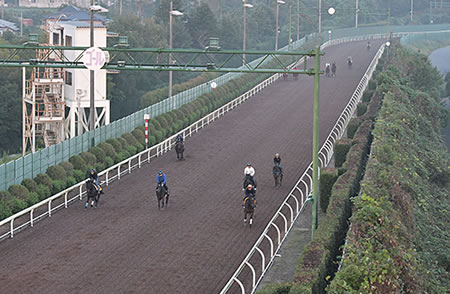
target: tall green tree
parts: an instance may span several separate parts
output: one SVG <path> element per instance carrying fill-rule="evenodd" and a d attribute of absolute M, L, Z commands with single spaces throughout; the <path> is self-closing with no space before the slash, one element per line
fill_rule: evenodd
<path fill-rule="evenodd" d="M 207 3 L 204 2 L 197 6 L 188 20 L 188 27 L 193 43 L 194 48 L 205 48 L 207 45 L 210 37 L 218 37 L 218 30 L 217 21 L 215 16 L 209 7 Z"/>

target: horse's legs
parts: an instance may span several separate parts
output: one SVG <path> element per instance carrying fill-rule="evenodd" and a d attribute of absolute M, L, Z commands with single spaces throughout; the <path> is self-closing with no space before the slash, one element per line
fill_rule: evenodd
<path fill-rule="evenodd" d="M 248 227 L 251 227 L 253 220 L 253 215 L 254 211 L 253 210 L 250 214 L 249 219 L 249 224 L 250 226 Z"/>
<path fill-rule="evenodd" d="M 169 194 L 165 194 L 166 204 L 166 208 L 168 205 Z"/>

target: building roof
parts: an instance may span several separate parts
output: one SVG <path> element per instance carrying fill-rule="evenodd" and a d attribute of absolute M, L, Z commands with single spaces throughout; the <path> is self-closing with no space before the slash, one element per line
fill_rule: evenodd
<path fill-rule="evenodd" d="M 59 24 L 64 25 L 66 25 L 65 24 L 74 26 L 78 28 L 90 28 L 90 24 L 89 22 L 79 21 L 66 21 L 62 22 L 59 22 Z M 106 28 L 106 25 L 95 23 L 94 24 L 94 28 Z"/>
<path fill-rule="evenodd" d="M 72 5 L 70 5 L 61 9 L 56 13 L 54 13 L 45 17 L 44 19 L 60 19 L 60 21 L 90 21 L 90 12 L 86 10 L 83 10 L 79 8 Z M 100 21 L 104 23 L 110 22 L 111 21 L 107 18 L 103 16 L 98 14 L 94 14 L 94 21 Z"/>
<path fill-rule="evenodd" d="M 19 30 L 14 23 L 0 19 L 0 28 L 4 28 L 9 29 L 13 31 L 17 31 Z"/>

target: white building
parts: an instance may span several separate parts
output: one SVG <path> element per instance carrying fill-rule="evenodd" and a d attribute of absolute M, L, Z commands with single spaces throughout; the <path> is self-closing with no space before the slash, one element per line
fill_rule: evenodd
<path fill-rule="evenodd" d="M 66 119 L 66 124 L 67 134 L 71 137 L 81 134 L 89 129 L 90 89 L 90 71 L 87 69 L 65 69 L 64 98 L 66 105 L 69 109 L 69 113 Z M 90 47 L 90 28 L 88 22 L 76 21 L 66 21 L 54 22 L 48 21 L 49 37 L 49 44 L 54 45 L 81 47 Z M 95 123 L 96 128 L 110 123 L 110 101 L 106 99 L 106 90 L 107 86 L 106 77 L 106 70 L 99 70 L 95 72 L 95 90 L 94 97 L 96 110 Z M 106 47 L 107 33 L 107 29 L 105 25 L 98 22 L 94 25 L 94 47 Z M 80 55 L 79 51 L 66 50 L 64 53 L 65 58 L 72 61 Z"/>

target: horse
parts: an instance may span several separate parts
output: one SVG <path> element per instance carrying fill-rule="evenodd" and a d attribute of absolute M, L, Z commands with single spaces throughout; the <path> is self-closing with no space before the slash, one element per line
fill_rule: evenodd
<path fill-rule="evenodd" d="M 332 77 L 336 77 L 336 69 L 337 71 L 336 65 L 334 62 L 331 67 L 332 76 L 331 74 Z"/>
<path fill-rule="evenodd" d="M 158 202 L 158 209 L 164 208 L 164 204 L 167 208 L 168 204 L 168 200 L 169 196 L 162 182 L 159 182 L 156 189 L 156 194 Z M 164 202 L 164 198 L 165 200 L 165 205 Z"/>
<path fill-rule="evenodd" d="M 252 196 L 246 196 L 244 200 L 244 207 L 243 205 L 244 211 L 244 225 L 247 221 L 247 216 L 249 215 L 248 220 L 249 218 L 249 227 L 251 228 L 253 221 L 253 216 L 255 208 L 255 198 Z"/>
<path fill-rule="evenodd" d="M 281 188 L 282 183 L 283 175 L 281 167 L 279 165 L 275 165 L 272 171 L 275 183 L 275 187 L 280 186 Z"/>
<path fill-rule="evenodd" d="M 298 73 L 294 73 L 293 76 L 295 80 L 299 80 L 298 79 L 299 74 Z M 298 67 L 294 67 L 293 70 L 298 70 Z"/>
<path fill-rule="evenodd" d="M 89 202 L 91 199 L 91 206 L 92 208 L 95 204 L 95 208 L 97 208 L 99 199 L 100 198 L 101 190 L 99 191 L 97 187 L 94 183 L 93 181 L 89 180 L 86 182 L 87 196 L 87 200 L 85 204 L 85 208 L 87 208 L 89 206 Z"/>
<path fill-rule="evenodd" d="M 283 79 L 283 80 L 287 80 L 288 78 L 288 74 L 284 72 L 282 75 Z"/>
<path fill-rule="evenodd" d="M 330 65 L 328 62 L 325 67 L 325 69 L 326 77 L 330 77 L 330 69 L 331 71 Z"/>
<path fill-rule="evenodd" d="M 177 141 L 175 145 L 175 149 L 177 156 L 177 160 L 184 160 L 183 154 L 184 152 L 184 143 L 180 141 Z"/>
<path fill-rule="evenodd" d="M 349 69 L 353 68 L 352 67 L 352 63 L 353 63 L 351 58 L 349 57 L 347 60 L 347 64 Z"/>
<path fill-rule="evenodd" d="M 243 189 L 246 189 L 250 183 L 256 190 L 256 188 L 257 184 L 255 179 L 253 178 L 255 177 L 253 177 L 248 174 L 246 175 L 245 176 L 245 177 L 243 181 Z"/>

